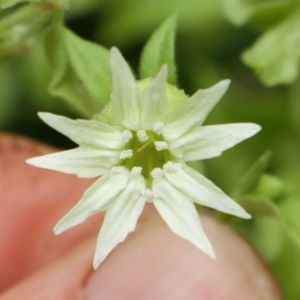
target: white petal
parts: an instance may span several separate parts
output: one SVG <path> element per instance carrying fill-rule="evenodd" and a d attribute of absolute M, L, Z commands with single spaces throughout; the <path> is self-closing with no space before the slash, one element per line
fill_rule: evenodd
<path fill-rule="evenodd" d="M 143 209 L 145 202 L 145 198 L 141 196 L 145 189 L 145 183 L 142 175 L 133 176 L 126 187 L 110 205 L 106 213 L 105 218 L 98 237 L 96 249 L 93 266 L 95 270 L 118 243 L 123 242 L 128 234 L 135 229 L 137 221 Z"/>
<path fill-rule="evenodd" d="M 167 164 L 172 164 L 172 167 L 177 169 L 177 172 L 164 172 L 164 176 L 171 184 L 188 197 L 193 201 L 197 203 L 220 211 L 226 213 L 239 217 L 247 219 L 251 217 L 242 207 L 229 197 L 220 189 L 216 186 L 209 180 L 199 173 L 190 168 L 186 166 L 183 167 L 179 164 L 175 164 L 170 162 Z"/>
<path fill-rule="evenodd" d="M 168 101 L 166 95 L 166 82 L 168 74 L 167 67 L 168 66 L 164 65 L 159 72 L 154 80 L 145 91 L 141 94 L 142 100 L 142 118 L 141 120 L 142 128 L 146 130 L 152 130 L 155 123 L 163 120 L 167 113 L 168 109 Z"/>
<path fill-rule="evenodd" d="M 180 105 L 172 112 L 166 117 L 166 122 L 167 124 L 163 130 L 163 134 L 166 141 L 172 141 L 177 139 L 191 129 L 193 126 L 202 124 L 209 113 L 225 93 L 229 85 L 230 81 L 228 80 L 223 80 L 212 87 L 208 89 L 202 90 L 197 91 L 195 94 Z"/>
<path fill-rule="evenodd" d="M 32 158 L 27 160 L 26 162 L 31 165 L 42 168 L 54 170 L 62 172 L 69 174 L 75 174 L 79 177 L 86 178 L 91 178 L 102 175 L 106 174 L 109 168 L 116 164 L 120 159 L 120 151 L 104 150 L 99 150 L 92 148 L 83 147 L 79 147 L 74 149 L 59 152 L 42 156 Z"/>
<path fill-rule="evenodd" d="M 105 175 L 99 179 L 88 189 L 86 191 L 81 199 L 76 206 L 71 209 L 57 224 L 54 228 L 55 234 L 59 234 L 64 231 L 70 228 L 83 222 L 89 217 L 94 214 L 104 210 L 108 207 L 109 203 L 115 199 L 119 194 L 127 185 L 129 179 L 130 173 L 127 168 L 123 167 L 114 167 L 110 173 Z"/>
<path fill-rule="evenodd" d="M 117 124 L 123 125 L 127 128 L 132 130 L 136 130 L 140 129 L 140 116 L 141 112 L 140 103 L 140 96 L 136 82 L 128 65 L 117 48 L 113 47 L 110 53 L 110 61 L 112 73 L 113 83 L 113 92 L 111 96 L 111 99 Z"/>
<path fill-rule="evenodd" d="M 125 143 L 122 137 L 122 132 L 118 130 L 114 127 L 99 121 L 95 120 L 74 120 L 61 116 L 49 113 L 44 113 L 40 112 L 38 114 L 41 119 L 47 124 L 59 132 L 63 134 L 79 145 L 83 145 L 105 149 L 119 149 L 124 146 Z"/>
<path fill-rule="evenodd" d="M 258 125 L 249 123 L 238 123 L 232 124 L 204 126 L 203 127 L 197 126 L 178 139 L 171 142 L 169 142 L 169 148 L 173 155 L 183 159 L 185 161 L 191 161 L 212 158 L 221 155 L 223 151 L 228 149 L 257 133 L 262 128 Z"/>
<path fill-rule="evenodd" d="M 174 187 L 162 178 L 163 179 L 154 180 L 153 186 L 153 190 L 155 197 L 153 202 L 157 210 L 173 232 L 179 236 L 190 241 L 190 242 L 213 258 L 216 258 L 212 247 L 202 227 L 199 216 L 192 202 L 188 199 Z"/>

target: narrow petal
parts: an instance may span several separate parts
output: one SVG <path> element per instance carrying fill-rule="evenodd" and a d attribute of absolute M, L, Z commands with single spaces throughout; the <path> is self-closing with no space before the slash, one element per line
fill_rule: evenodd
<path fill-rule="evenodd" d="M 135 229 L 137 221 L 143 209 L 145 202 L 145 198 L 141 195 L 145 189 L 145 183 L 143 178 L 140 174 L 138 178 L 134 178 L 129 181 L 127 186 L 110 205 L 106 213 L 105 218 L 98 237 L 93 265 L 95 270 L 107 256 L 116 246 L 118 244 L 124 241 L 128 234 Z"/>
<path fill-rule="evenodd" d="M 63 172 L 69 174 L 75 174 L 79 177 L 88 178 L 92 178 L 98 176 L 103 175 L 107 173 L 109 168 L 116 164 L 120 159 L 120 151 L 110 150 L 100 150 L 93 148 L 79 147 L 74 149 L 32 158 L 27 160 L 26 162 L 34 166 L 58 171 Z"/>
<path fill-rule="evenodd" d="M 222 154 L 222 152 L 230 148 L 244 140 L 256 134 L 261 128 L 259 125 L 248 123 L 238 123 L 234 124 L 219 125 L 207 126 L 196 126 L 178 139 L 168 143 L 170 151 L 176 156 L 183 159 L 185 161 L 189 161 L 206 159 L 218 156 Z"/>
<path fill-rule="evenodd" d="M 143 130 L 152 130 L 155 123 L 163 120 L 167 113 L 168 109 L 168 101 L 166 95 L 166 82 L 168 74 L 167 66 L 164 65 L 154 80 L 145 91 L 141 94 L 142 100 L 142 117 L 141 121 Z"/>
<path fill-rule="evenodd" d="M 82 120 L 80 119 L 74 120 L 61 116 L 49 113 L 41 113 L 37 113 L 41 119 L 48 125 L 69 138 L 73 141 L 79 145 L 83 145 L 105 149 L 120 149 L 126 143 L 122 137 L 122 132 L 118 130 L 114 127 L 99 121 L 95 120 Z"/>
<path fill-rule="evenodd" d="M 117 48 L 113 47 L 110 53 L 110 62 L 112 71 L 113 85 L 113 92 L 111 98 L 112 103 L 116 120 L 118 125 L 122 125 L 131 130 L 136 130 L 140 129 L 140 116 L 141 112 L 140 103 L 140 96 L 136 82 L 129 67 L 127 63 L 124 59 L 122 55 Z"/>
<path fill-rule="evenodd" d="M 213 258 L 216 258 L 212 247 L 202 227 L 199 216 L 194 206 L 193 202 L 188 199 L 165 179 L 162 176 L 162 178 L 154 180 L 153 186 L 154 198 L 153 202 L 157 210 L 173 232 L 179 236 L 190 241 L 190 242 Z"/>
<path fill-rule="evenodd" d="M 229 85 L 230 81 L 228 80 L 223 80 L 212 87 L 208 89 L 202 90 L 197 91 L 195 94 L 180 105 L 172 112 L 166 117 L 165 123 L 167 123 L 164 129 L 163 134 L 166 141 L 172 141 L 177 139 L 188 131 L 194 126 L 203 124 L 204 120 L 212 109 L 219 101 L 226 91 Z"/>
<path fill-rule="evenodd" d="M 94 214 L 104 210 L 108 207 L 109 203 L 115 199 L 124 188 L 126 188 L 129 178 L 129 172 L 127 168 L 123 167 L 114 167 L 109 174 L 105 175 L 99 179 L 86 191 L 81 199 L 74 208 L 71 209 L 57 224 L 54 228 L 55 234 L 59 234 L 68 229 L 83 222 L 89 217 Z"/>
<path fill-rule="evenodd" d="M 229 197 L 220 189 L 216 186 L 209 180 L 199 173 L 190 168 L 186 166 L 182 167 L 181 165 L 169 162 L 164 167 L 164 176 L 171 184 L 188 197 L 193 201 L 197 203 L 220 211 L 226 213 L 239 217 L 247 219 L 251 217 L 242 207 Z"/>

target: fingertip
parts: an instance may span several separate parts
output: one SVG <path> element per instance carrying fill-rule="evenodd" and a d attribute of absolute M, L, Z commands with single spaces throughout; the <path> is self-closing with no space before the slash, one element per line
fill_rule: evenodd
<path fill-rule="evenodd" d="M 186 240 L 181 239 L 171 232 L 160 217 L 155 214 L 139 225 L 136 231 L 129 236 L 125 242 L 116 247 L 108 257 L 90 277 L 87 281 L 85 287 L 87 300 L 100 299 L 114 299 L 121 296 L 127 299 L 206 299 L 225 300 L 240 299 L 247 300 L 268 299 L 277 300 L 282 299 L 275 281 L 265 265 L 251 246 L 228 227 L 208 217 L 202 217 L 204 228 L 217 254 L 217 258 L 213 260 Z"/>

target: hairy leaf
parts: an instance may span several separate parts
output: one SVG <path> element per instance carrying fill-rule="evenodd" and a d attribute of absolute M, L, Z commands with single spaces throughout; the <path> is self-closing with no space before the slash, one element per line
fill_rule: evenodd
<path fill-rule="evenodd" d="M 82 39 L 64 27 L 49 34 L 47 44 L 47 51 L 53 67 L 53 77 L 49 89 L 50 93 L 60 97 L 67 101 L 76 111 L 87 117 L 91 118 L 101 111 L 105 104 L 109 102 L 109 96 L 111 92 L 111 76 L 109 62 L 109 51 L 99 45 L 88 42 Z"/>
<path fill-rule="evenodd" d="M 158 29 L 154 32 L 145 46 L 142 53 L 140 67 L 140 72 L 141 78 L 145 78 L 150 77 L 154 78 L 164 64 L 168 65 L 168 82 L 172 84 L 176 84 L 177 80 L 176 72 L 175 59 L 174 48 L 175 38 L 175 34 L 177 19 L 177 15 L 171 15 L 168 19 L 164 21 Z"/>

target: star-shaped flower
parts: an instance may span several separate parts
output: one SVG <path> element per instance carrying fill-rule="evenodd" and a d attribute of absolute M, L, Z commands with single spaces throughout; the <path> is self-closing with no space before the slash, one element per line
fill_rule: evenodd
<path fill-rule="evenodd" d="M 167 99 L 166 93 L 167 67 L 164 65 L 154 80 L 142 91 L 121 54 L 116 48 L 112 48 L 110 58 L 113 82 L 113 90 L 110 104 L 112 115 L 106 123 L 99 120 L 72 120 L 68 118 L 48 113 L 39 113 L 40 118 L 46 123 L 78 144 L 78 148 L 29 159 L 27 163 L 40 167 L 77 175 L 81 177 L 92 177 L 101 176 L 85 193 L 76 206 L 55 225 L 54 232 L 58 234 L 82 222 L 95 213 L 106 211 L 105 218 L 98 237 L 93 265 L 96 269 L 115 246 L 124 240 L 128 234 L 133 230 L 146 202 L 152 202 L 171 230 L 181 237 L 188 240 L 209 255 L 215 257 L 213 249 L 203 230 L 193 202 L 243 218 L 250 218 L 243 208 L 202 175 L 187 166 L 184 162 L 206 159 L 218 156 L 225 150 L 260 131 L 260 126 L 250 123 L 244 123 L 208 126 L 202 126 L 207 115 L 220 99 L 228 88 L 229 80 L 222 81 L 208 89 L 198 91 L 170 112 L 168 108 L 172 103 L 172 99 Z"/>

